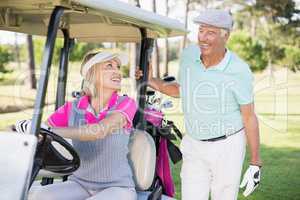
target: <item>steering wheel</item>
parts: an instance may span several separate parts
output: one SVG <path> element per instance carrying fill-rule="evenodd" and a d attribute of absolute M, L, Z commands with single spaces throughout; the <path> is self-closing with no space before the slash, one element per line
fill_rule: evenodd
<path fill-rule="evenodd" d="M 43 137 L 39 140 L 35 157 L 35 165 L 41 169 L 44 169 L 56 173 L 69 174 L 73 172 L 79 168 L 80 164 L 80 159 L 77 153 L 71 144 L 65 140 L 65 139 L 51 131 L 41 128 L 40 131 L 40 135 Z M 63 147 L 72 158 L 67 157 L 57 150 L 55 143 Z"/>

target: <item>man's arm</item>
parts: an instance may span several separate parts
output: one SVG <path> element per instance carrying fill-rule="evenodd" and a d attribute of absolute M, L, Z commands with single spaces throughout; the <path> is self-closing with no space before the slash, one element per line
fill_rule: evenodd
<path fill-rule="evenodd" d="M 178 83 L 172 82 L 173 83 L 163 81 L 162 79 L 156 78 L 153 77 L 153 71 L 152 66 L 150 63 L 148 70 L 148 82 L 147 80 L 148 86 L 149 86 L 155 90 L 167 95 L 170 96 L 178 98 L 180 97 L 180 86 Z M 143 75 L 143 71 L 139 69 L 137 69 L 135 73 L 135 76 L 137 80 L 141 78 Z"/>
<path fill-rule="evenodd" d="M 62 137 L 67 138 L 84 141 L 93 141 L 98 139 L 102 139 L 113 132 L 117 130 L 121 129 L 126 125 L 127 121 L 125 116 L 119 112 L 114 112 L 102 120 L 98 123 L 86 125 L 78 127 L 55 128 L 51 128 L 53 132 L 61 136 Z"/>
<path fill-rule="evenodd" d="M 254 111 L 254 105 L 252 102 L 251 104 L 243 105 L 239 106 L 241 111 L 246 134 L 251 156 L 250 164 L 260 166 L 262 165 L 262 161 L 261 161 L 259 149 L 261 149 L 260 148 L 259 127 L 257 117 Z"/>
<path fill-rule="evenodd" d="M 162 79 L 156 78 L 150 78 L 152 79 L 148 80 L 148 85 L 155 90 L 156 90 L 169 96 L 175 97 L 178 98 L 180 97 L 180 85 L 178 83 L 174 82 L 171 83 L 163 81 Z"/>

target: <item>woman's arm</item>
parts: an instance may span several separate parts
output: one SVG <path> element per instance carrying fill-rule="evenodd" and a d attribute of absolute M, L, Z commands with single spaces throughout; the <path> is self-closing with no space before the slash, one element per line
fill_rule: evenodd
<path fill-rule="evenodd" d="M 51 128 L 53 132 L 61 136 L 62 137 L 67 138 L 84 141 L 93 141 L 98 139 L 102 139 L 108 135 L 116 131 L 117 130 L 121 129 L 126 125 L 127 121 L 126 117 L 121 113 L 119 112 L 112 112 L 112 113 L 98 123 L 85 125 L 78 127 L 64 127 L 60 128 L 56 127 Z"/>

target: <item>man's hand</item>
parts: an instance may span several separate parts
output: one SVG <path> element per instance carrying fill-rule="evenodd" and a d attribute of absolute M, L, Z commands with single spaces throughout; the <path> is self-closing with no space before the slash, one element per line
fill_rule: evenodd
<path fill-rule="evenodd" d="M 260 182 L 260 180 L 261 170 L 259 166 L 252 165 L 251 164 L 245 173 L 242 182 L 240 186 L 240 188 L 244 188 L 246 185 L 246 188 L 243 194 L 245 197 L 249 196 L 258 186 Z"/>

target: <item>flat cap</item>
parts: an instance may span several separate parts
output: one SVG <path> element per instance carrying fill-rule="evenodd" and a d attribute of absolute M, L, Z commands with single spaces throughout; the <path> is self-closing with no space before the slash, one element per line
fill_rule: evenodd
<path fill-rule="evenodd" d="M 193 19 L 194 23 L 201 24 L 205 24 L 213 26 L 230 30 L 232 30 L 233 22 L 233 20 L 231 15 L 228 11 L 216 9 L 206 9 L 208 10 L 200 11 L 200 13 L 197 17 Z"/>

